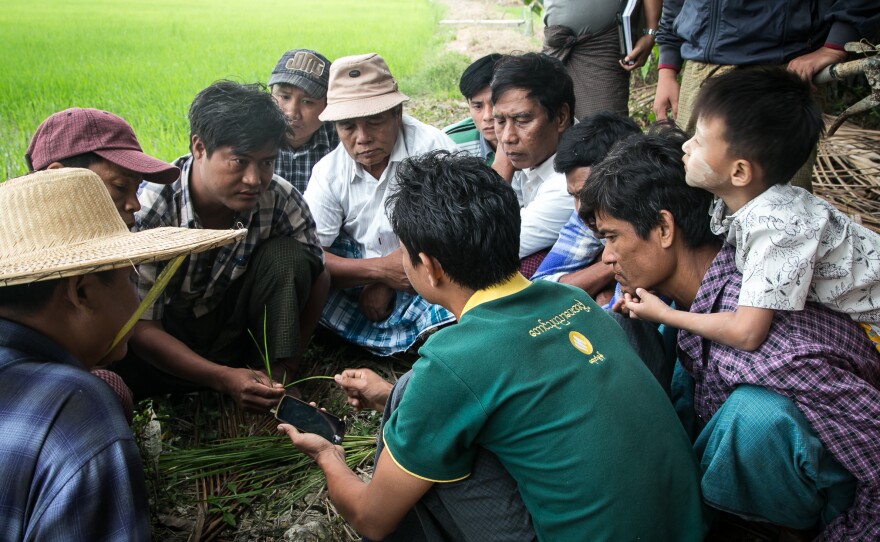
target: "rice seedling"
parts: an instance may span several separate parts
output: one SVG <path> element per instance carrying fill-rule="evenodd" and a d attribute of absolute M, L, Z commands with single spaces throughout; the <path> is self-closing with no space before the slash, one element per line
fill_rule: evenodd
<path fill-rule="evenodd" d="M 331 58 L 374 51 L 383 55 L 405 92 L 414 95 L 437 92 L 435 85 L 439 83 L 443 93 L 454 96 L 457 81 L 447 68 L 445 78 L 421 78 L 432 66 L 449 64 L 438 51 L 443 41 L 435 36 L 441 8 L 428 0 L 384 0 L 368 2 L 353 0 L 327 0 L 319 5 L 301 0 L 255 0 L 243 3 L 232 0 L 195 0 L 183 4 L 166 0 L 71 1 L 47 0 L 36 3 L 25 0 L 6 0 L 0 15 L 0 32 L 5 50 L 0 61 L 0 180 L 27 172 L 23 155 L 33 131 L 46 116 L 69 107 L 93 107 L 113 112 L 130 121 L 145 151 L 168 161 L 188 152 L 187 108 L 195 94 L 215 80 L 227 78 L 244 82 L 265 81 L 283 51 L 301 46 L 316 49 Z"/>

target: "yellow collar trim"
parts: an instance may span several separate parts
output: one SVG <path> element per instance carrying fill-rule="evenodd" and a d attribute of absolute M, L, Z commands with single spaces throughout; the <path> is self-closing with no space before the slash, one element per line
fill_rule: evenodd
<path fill-rule="evenodd" d="M 469 299 L 462 310 L 462 316 L 471 309 L 481 304 L 514 294 L 533 284 L 521 274 L 518 272 L 506 281 L 475 292 Z"/>

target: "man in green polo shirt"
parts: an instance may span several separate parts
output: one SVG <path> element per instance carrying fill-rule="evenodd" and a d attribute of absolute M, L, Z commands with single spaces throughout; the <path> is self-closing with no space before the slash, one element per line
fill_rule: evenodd
<path fill-rule="evenodd" d="M 494 130 L 494 123 L 492 112 L 491 90 L 490 86 L 495 66 L 502 56 L 496 52 L 478 59 L 466 68 L 459 81 L 459 89 L 466 101 L 469 110 L 470 116 L 443 129 L 446 134 L 454 141 L 460 150 L 484 159 L 490 167 L 494 161 L 498 140 Z"/>
<path fill-rule="evenodd" d="M 662 389 L 630 347 L 623 332 L 582 289 L 545 281 L 531 283 L 517 272 L 520 220 L 515 192 L 479 159 L 436 151 L 401 163 L 396 192 L 388 199 L 392 226 L 403 247 L 403 265 L 413 287 L 426 299 L 455 313 L 458 323 L 436 332 L 421 348 L 404 393 L 383 424 L 382 444 L 372 481 L 365 483 L 345 465 L 343 449 L 314 434 L 301 434 L 289 425 L 280 425 L 298 449 L 313 457 L 326 474 L 330 497 L 345 519 L 366 538 L 381 539 L 398 530 L 396 539 L 406 539 L 397 527 L 413 507 L 451 489 L 464 498 L 471 515 L 463 520 L 454 513 L 431 517 L 459 539 L 477 531 L 481 540 L 512 538 L 490 534 L 508 495 L 482 491 L 484 451 L 497 458 L 503 476 L 514 480 L 538 540 L 701 540 L 703 533 L 697 466 L 685 433 Z M 357 406 L 382 407 L 390 391 L 365 370 L 350 370 L 336 378 Z"/>

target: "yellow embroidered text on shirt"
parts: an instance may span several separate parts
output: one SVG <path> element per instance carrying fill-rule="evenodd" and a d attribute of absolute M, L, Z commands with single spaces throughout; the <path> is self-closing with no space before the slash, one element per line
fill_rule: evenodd
<path fill-rule="evenodd" d="M 537 319 L 538 325 L 528 331 L 531 337 L 536 337 L 547 331 L 554 329 L 561 330 L 561 328 L 570 325 L 570 318 L 581 311 L 589 312 L 590 308 L 577 299 L 572 306 L 564 311 L 550 318 L 546 321 L 540 318 Z"/>

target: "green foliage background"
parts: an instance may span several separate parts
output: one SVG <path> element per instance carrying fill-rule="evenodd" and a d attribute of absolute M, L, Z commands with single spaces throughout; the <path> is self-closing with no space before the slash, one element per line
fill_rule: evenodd
<path fill-rule="evenodd" d="M 0 61 L 0 171 L 3 179 L 27 172 L 23 156 L 31 134 L 46 116 L 69 107 L 93 107 L 117 113 L 131 123 L 145 151 L 169 161 L 187 152 L 187 109 L 194 95 L 215 80 L 227 78 L 243 82 L 265 82 L 275 63 L 285 50 L 299 47 L 314 48 L 330 58 L 376 51 L 385 58 L 404 92 L 413 95 L 428 93 L 440 97 L 457 97 L 456 80 L 467 63 L 463 56 L 438 54 L 442 39 L 436 33 L 441 7 L 426 0 L 323 0 L 317 3 L 300 0 L 191 0 L 185 3 L 168 0 L 6 0 L 0 14 L 0 34 L 4 48 Z"/>

